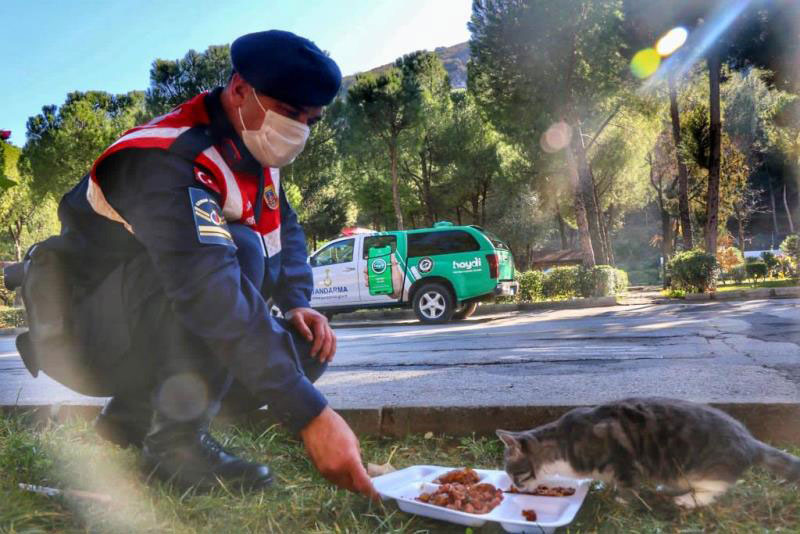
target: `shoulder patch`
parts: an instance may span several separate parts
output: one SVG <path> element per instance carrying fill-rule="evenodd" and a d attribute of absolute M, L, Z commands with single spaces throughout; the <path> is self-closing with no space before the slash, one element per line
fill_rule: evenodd
<path fill-rule="evenodd" d="M 193 211 L 193 215 L 198 237 L 200 243 L 222 245 L 236 247 L 226 222 L 222 214 L 222 211 L 217 202 L 208 191 L 197 188 L 189 187 L 189 193 Z"/>

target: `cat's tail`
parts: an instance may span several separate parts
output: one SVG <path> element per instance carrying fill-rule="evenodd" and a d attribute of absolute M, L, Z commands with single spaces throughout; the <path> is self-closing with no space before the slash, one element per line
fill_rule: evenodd
<path fill-rule="evenodd" d="M 760 449 L 760 463 L 776 475 L 789 481 L 797 482 L 800 481 L 800 458 L 782 451 L 759 441 Z"/>

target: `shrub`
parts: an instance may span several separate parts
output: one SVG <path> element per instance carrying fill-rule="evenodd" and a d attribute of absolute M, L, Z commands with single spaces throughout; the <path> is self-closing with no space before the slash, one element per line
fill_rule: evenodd
<path fill-rule="evenodd" d="M 615 293 L 618 294 L 624 293 L 628 289 L 629 283 L 628 274 L 624 270 L 620 269 L 614 269 L 616 277 L 615 289 Z"/>
<path fill-rule="evenodd" d="M 791 259 L 787 256 L 780 256 L 776 258 L 778 263 L 777 269 L 780 275 L 787 278 L 791 277 L 795 275 Z"/>
<path fill-rule="evenodd" d="M 608 265 L 599 265 L 589 269 L 582 267 L 579 271 L 579 287 L 581 296 L 586 297 L 595 297 L 612 296 L 624 292 L 628 286 L 628 278 L 626 272 Z"/>
<path fill-rule="evenodd" d="M 778 260 L 774 253 L 770 251 L 763 251 L 761 254 L 761 258 L 765 264 L 767 268 L 767 275 L 772 276 L 776 275 L 779 264 Z"/>
<path fill-rule="evenodd" d="M 800 236 L 796 234 L 791 234 L 784 239 L 780 246 L 781 251 L 790 258 L 796 268 L 800 259 Z"/>
<path fill-rule="evenodd" d="M 579 276 L 579 267 L 575 266 L 573 267 L 556 267 L 545 273 L 542 288 L 543 297 L 548 298 L 566 298 L 578 295 L 580 289 Z"/>
<path fill-rule="evenodd" d="M 689 291 L 703 292 L 714 286 L 718 273 L 717 259 L 712 255 L 700 250 L 695 249 L 678 253 L 670 260 L 668 267 L 671 277 L 671 284 L 674 289 L 683 289 Z"/>
<path fill-rule="evenodd" d="M 744 263 L 744 258 L 742 253 L 738 248 L 729 246 L 718 249 L 717 256 L 717 261 L 720 268 L 723 272 L 727 272 L 736 267 Z"/>
<path fill-rule="evenodd" d="M 9 290 L 5 288 L 3 270 L 4 269 L 0 268 L 0 305 L 5 306 L 13 306 L 15 298 L 15 292 Z"/>
<path fill-rule="evenodd" d="M 744 265 L 738 265 L 726 273 L 726 277 L 735 281 L 736 284 L 741 284 L 745 281 L 747 277 L 747 273 Z"/>
<path fill-rule="evenodd" d="M 591 268 L 580 268 L 578 272 L 579 294 L 584 297 L 599 297 L 615 294 L 616 280 L 614 268 L 607 265 L 598 265 Z"/>
<path fill-rule="evenodd" d="M 527 302 L 531 302 L 541 300 L 543 299 L 543 282 L 545 276 L 543 272 L 533 270 L 520 273 L 518 278 L 519 286 L 519 300 Z"/>
<path fill-rule="evenodd" d="M 756 282 L 759 278 L 763 279 L 766 278 L 768 271 L 767 264 L 762 261 L 749 261 L 745 266 L 746 272 L 748 277 L 754 279 Z"/>
<path fill-rule="evenodd" d="M 26 320 L 25 313 L 23 308 L 4 307 L 0 307 L 0 328 L 4 328 L 21 327 L 26 325 Z"/>

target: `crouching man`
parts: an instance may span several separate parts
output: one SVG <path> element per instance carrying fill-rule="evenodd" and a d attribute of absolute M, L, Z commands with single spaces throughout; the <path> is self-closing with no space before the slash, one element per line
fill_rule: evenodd
<path fill-rule="evenodd" d="M 284 192 L 278 172 L 302 151 L 311 127 L 338 92 L 342 76 L 336 64 L 309 40 L 276 30 L 241 36 L 230 47 L 234 73 L 226 86 L 199 95 L 149 123 L 128 131 L 102 153 L 89 172 L 60 202 L 61 234 L 33 247 L 28 256 L 23 292 L 32 328 L 17 340 L 21 355 L 34 375 L 40 369 L 84 394 L 112 397 L 95 423 L 98 433 L 116 444 L 140 446 L 149 474 L 185 486 L 212 486 L 218 481 L 247 488 L 264 487 L 273 481 L 270 468 L 226 452 L 209 433 L 209 422 L 221 411 L 240 412 L 268 405 L 268 411 L 301 436 L 311 460 L 324 476 L 339 486 L 374 497 L 374 490 L 362 464 L 357 438 L 313 384 L 336 353 L 336 338 L 325 317 L 308 307 L 313 284 L 304 235 Z M 288 319 L 273 319 L 265 302 L 271 297 Z"/>

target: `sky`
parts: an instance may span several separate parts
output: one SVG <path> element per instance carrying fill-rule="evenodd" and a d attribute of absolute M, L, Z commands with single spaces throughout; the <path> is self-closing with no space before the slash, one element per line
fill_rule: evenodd
<path fill-rule="evenodd" d="M 213 2 L 208 0 L 0 0 L 0 71 L 2 78 L 0 105 L 0 129 L 12 131 L 11 142 L 19 146 L 25 143 L 25 122 L 45 105 L 63 103 L 69 91 L 101 90 L 116 93 L 147 89 L 149 82 L 149 70 L 154 59 L 178 59 L 191 49 L 203 51 L 210 45 L 229 44 L 239 35 L 273 28 L 291 31 L 310 39 L 337 61 L 345 76 L 388 63 L 411 51 L 453 45 L 470 39 L 466 26 L 470 16 L 471 0 L 218 0 Z"/>

